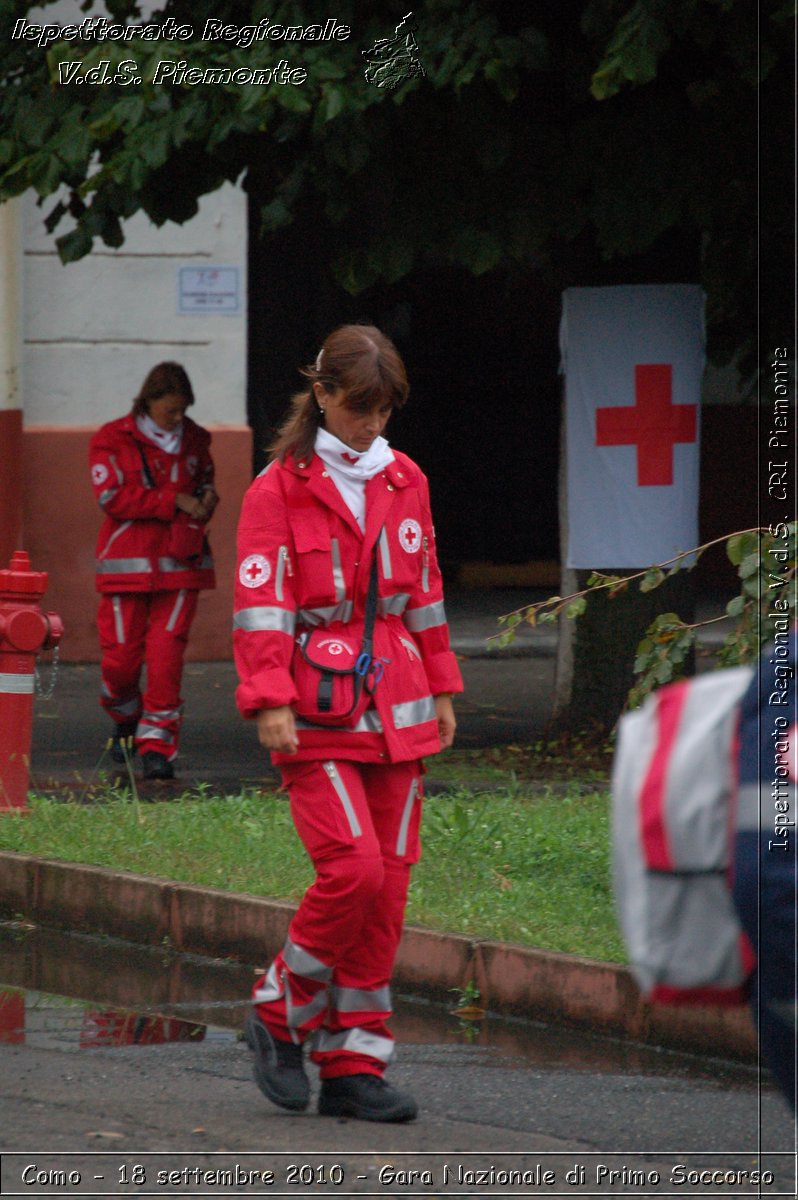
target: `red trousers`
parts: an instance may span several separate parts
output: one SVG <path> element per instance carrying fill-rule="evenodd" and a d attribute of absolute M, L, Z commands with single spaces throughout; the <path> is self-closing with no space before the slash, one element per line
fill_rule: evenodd
<path fill-rule="evenodd" d="M 360 1073 L 382 1074 L 393 1054 L 394 1042 L 386 1023 L 392 1011 L 389 983 L 402 930 L 411 865 L 418 860 L 423 768 L 419 761 L 388 765 L 329 760 L 282 766 L 283 781 L 289 791 L 293 821 L 316 870 L 316 879 L 304 896 L 290 926 L 287 941 L 267 972 L 255 985 L 253 997 L 257 1012 L 275 1037 L 300 1043 L 313 1032 L 311 1059 L 319 1066 L 321 1079 Z"/>
<path fill-rule="evenodd" d="M 101 594 L 97 621 L 102 653 L 102 706 L 117 724 L 136 723 L 136 745 L 140 751 L 155 750 L 171 760 L 176 756 L 183 709 L 181 687 L 184 653 L 198 598 L 198 591 L 182 589 L 148 593 Z M 146 685 L 142 696 L 140 681 L 142 669 L 146 664 Z"/>

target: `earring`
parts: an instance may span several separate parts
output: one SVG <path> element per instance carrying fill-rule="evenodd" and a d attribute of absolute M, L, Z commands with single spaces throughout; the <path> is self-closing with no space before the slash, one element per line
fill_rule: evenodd
<path fill-rule="evenodd" d="M 318 410 L 319 414 L 323 419 L 325 415 L 325 409 L 323 408 L 319 405 Z"/>

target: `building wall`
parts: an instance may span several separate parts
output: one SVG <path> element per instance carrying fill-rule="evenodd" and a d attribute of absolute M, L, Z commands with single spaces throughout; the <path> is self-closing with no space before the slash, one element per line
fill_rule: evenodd
<path fill-rule="evenodd" d="M 176 360 L 187 369 L 196 397 L 191 416 L 211 431 L 221 502 L 210 528 L 218 575 L 217 590 L 203 595 L 189 646 L 189 658 L 207 660 L 229 658 L 235 528 L 242 495 L 251 478 L 251 432 L 246 422 L 246 199 L 240 189 L 228 185 L 202 200 L 198 216 L 184 226 L 169 224 L 158 230 L 140 215 L 127 223 L 125 244 L 117 251 L 98 245 L 87 259 L 65 266 L 60 262 L 53 238 L 44 231 L 43 219 L 54 200 L 38 208 L 33 197 L 25 197 L 23 225 L 23 539 L 35 568 L 50 572 L 46 607 L 58 612 L 66 626 L 61 655 L 69 661 L 94 661 L 99 657 L 95 630 L 94 545 L 101 518 L 90 488 L 87 465 L 88 438 L 99 425 L 126 413 L 148 370 L 159 361 Z M 237 267 L 238 312 L 232 315 L 201 312 L 183 316 L 178 311 L 178 273 L 181 268 Z"/>

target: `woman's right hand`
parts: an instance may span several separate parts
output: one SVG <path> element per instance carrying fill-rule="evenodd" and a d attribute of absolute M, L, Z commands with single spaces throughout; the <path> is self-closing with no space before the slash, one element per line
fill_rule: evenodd
<path fill-rule="evenodd" d="M 202 520 L 205 514 L 205 507 L 201 499 L 186 493 L 177 493 L 175 500 L 176 508 L 184 512 L 191 518 L 197 520 Z"/>
<path fill-rule="evenodd" d="M 298 747 L 298 740 L 293 709 L 289 705 L 275 708 L 261 709 L 256 718 L 259 741 L 266 749 L 287 754 L 294 754 Z"/>

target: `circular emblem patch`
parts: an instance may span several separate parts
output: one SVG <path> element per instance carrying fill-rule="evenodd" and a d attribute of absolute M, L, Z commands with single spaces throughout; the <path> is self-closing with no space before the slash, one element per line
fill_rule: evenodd
<path fill-rule="evenodd" d="M 101 463 L 92 464 L 91 473 L 92 481 L 96 486 L 100 486 L 108 478 L 109 472 L 107 467 Z"/>
<path fill-rule="evenodd" d="M 416 553 L 421 548 L 422 540 L 422 530 L 420 525 L 415 519 L 406 519 L 399 525 L 399 541 L 405 551 L 409 553 Z"/>
<path fill-rule="evenodd" d="M 271 575 L 271 566 L 268 560 L 263 555 L 256 554 L 246 557 L 242 562 L 239 569 L 239 580 L 246 588 L 257 588 L 267 583 Z"/>

